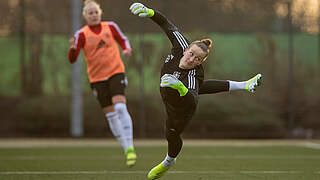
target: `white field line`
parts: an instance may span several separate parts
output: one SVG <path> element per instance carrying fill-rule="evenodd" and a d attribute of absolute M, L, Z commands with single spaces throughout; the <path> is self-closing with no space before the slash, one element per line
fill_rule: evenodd
<path fill-rule="evenodd" d="M 211 159 L 215 160 L 228 159 L 228 160 L 237 159 L 241 160 L 252 159 L 262 160 L 266 159 L 268 160 L 273 159 L 286 160 L 291 159 L 289 160 L 298 159 L 320 159 L 320 156 L 314 155 L 303 155 L 293 156 L 287 155 L 289 156 L 282 155 L 276 156 L 278 155 L 232 155 L 228 156 L 220 155 L 212 155 L 214 156 L 206 155 L 199 155 L 195 156 L 181 156 L 180 159 L 191 160 L 195 160 L 202 159 L 206 160 Z M 109 160 L 107 159 L 120 160 L 125 158 L 125 157 L 121 155 L 103 156 L 74 156 L 70 155 L 64 156 L 29 156 L 23 155 L 25 156 L 11 156 L 13 157 L 8 156 L 2 157 L 0 155 L 0 161 L 3 160 L 10 160 L 27 161 L 31 161 L 35 160 L 39 161 L 58 160 L 89 160 L 87 161 L 94 160 Z M 150 159 L 154 157 L 155 156 L 148 155 L 144 155 L 142 156 L 146 159 L 150 158 Z"/>
<path fill-rule="evenodd" d="M 12 138 L 6 139 L 0 139 L 0 148 L 23 148 L 46 147 L 120 147 L 120 144 L 114 139 L 16 139 Z M 320 149 L 320 140 L 213 140 L 209 139 L 205 140 L 196 140 L 184 139 L 184 146 L 221 146 L 244 147 L 258 147 L 281 146 L 286 146 L 315 147 L 319 147 L 314 145 L 310 145 L 309 143 L 314 144 L 318 144 Z M 160 146 L 166 146 L 167 144 L 166 139 L 149 140 L 141 140 L 139 139 L 134 141 L 135 146 L 139 147 Z"/>
<path fill-rule="evenodd" d="M 2 171 L 4 172 L 0 172 L 0 175 L 56 175 L 73 174 L 143 174 L 148 173 L 145 171 Z"/>
<path fill-rule="evenodd" d="M 240 171 L 240 173 L 245 174 L 300 174 L 304 172 L 302 171 Z"/>
<path fill-rule="evenodd" d="M 0 171 L 0 175 L 69 175 L 76 174 L 74 175 L 83 174 L 145 174 L 148 172 L 146 171 L 2 171 L 1 173 Z M 219 170 L 215 171 L 213 170 L 211 171 L 168 171 L 169 174 L 298 174 L 309 173 L 311 172 L 297 171 L 278 171 L 274 170 L 264 171 L 227 171 Z M 315 174 L 319 174 L 320 172 L 316 171 L 312 173 Z"/>
<path fill-rule="evenodd" d="M 319 149 L 320 151 L 320 143 L 308 142 L 306 142 L 304 146 L 305 147 L 313 149 Z"/>

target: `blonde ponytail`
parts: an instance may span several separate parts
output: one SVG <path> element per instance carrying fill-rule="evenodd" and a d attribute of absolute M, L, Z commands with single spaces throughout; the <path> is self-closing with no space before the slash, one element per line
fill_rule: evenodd
<path fill-rule="evenodd" d="M 210 51 L 210 50 L 212 46 L 212 40 L 208 38 L 200 40 L 202 42 L 206 45 L 209 51 Z"/>

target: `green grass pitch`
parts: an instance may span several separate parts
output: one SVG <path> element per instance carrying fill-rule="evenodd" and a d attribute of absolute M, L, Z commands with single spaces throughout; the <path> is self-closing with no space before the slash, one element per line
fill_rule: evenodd
<path fill-rule="evenodd" d="M 146 175 L 149 169 L 160 162 L 164 157 L 167 150 L 166 142 L 162 140 L 136 140 L 136 148 L 138 158 L 136 166 L 129 168 L 125 167 L 124 156 L 121 147 L 113 140 L 55 140 L 51 139 L 47 140 L 28 140 L 0 139 L 0 180 L 112 180 L 140 180 L 147 179 Z M 168 171 L 161 179 L 166 180 L 285 180 L 320 180 L 320 141 L 266 140 L 186 140 L 184 146 L 175 166 Z"/>

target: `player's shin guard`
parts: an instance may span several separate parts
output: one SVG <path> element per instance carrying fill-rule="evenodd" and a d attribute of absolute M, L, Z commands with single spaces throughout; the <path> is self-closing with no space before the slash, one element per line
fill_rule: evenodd
<path fill-rule="evenodd" d="M 110 128 L 113 134 L 120 143 L 124 150 L 125 152 L 128 147 L 126 139 L 124 137 L 123 128 L 117 112 L 110 112 L 104 115 L 106 116 L 106 117 Z"/>
<path fill-rule="evenodd" d="M 120 120 L 122 125 L 123 131 L 123 135 L 126 140 L 128 147 L 129 148 L 133 148 L 133 129 L 132 120 L 129 114 L 125 103 L 116 103 L 114 106 L 115 110 L 119 115 Z"/>

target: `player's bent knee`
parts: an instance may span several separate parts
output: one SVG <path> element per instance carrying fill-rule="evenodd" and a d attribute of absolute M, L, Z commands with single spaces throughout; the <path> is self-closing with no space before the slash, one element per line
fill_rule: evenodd
<path fill-rule="evenodd" d="M 169 141 L 176 141 L 180 139 L 180 135 L 178 134 L 176 130 L 171 128 L 172 129 L 166 129 L 166 139 Z"/>
<path fill-rule="evenodd" d="M 116 95 L 112 97 L 112 102 L 113 104 L 122 103 L 126 103 L 126 97 L 123 95 Z"/>
<path fill-rule="evenodd" d="M 114 107 L 112 104 L 111 106 L 107 106 L 102 108 L 102 109 L 105 115 L 106 114 L 112 112 L 114 112 Z"/>

